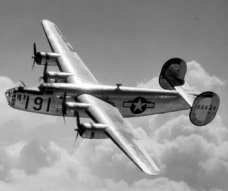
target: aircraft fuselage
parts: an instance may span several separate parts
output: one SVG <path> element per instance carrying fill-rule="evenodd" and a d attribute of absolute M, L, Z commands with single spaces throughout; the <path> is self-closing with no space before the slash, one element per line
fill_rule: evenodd
<path fill-rule="evenodd" d="M 60 84 L 49 83 L 51 84 L 42 84 L 37 88 L 20 87 L 11 89 L 6 92 L 7 99 L 10 106 L 16 109 L 32 112 L 50 115 L 61 116 L 63 115 L 62 111 L 63 105 L 64 94 L 66 95 L 65 102 L 67 105 L 67 110 L 65 116 L 71 117 L 75 117 L 75 109 L 79 112 L 81 117 L 88 117 L 86 113 L 86 106 L 78 102 L 77 98 L 79 95 L 86 94 L 92 95 L 118 108 L 124 117 L 133 117 L 157 114 L 180 110 L 190 109 L 186 103 L 176 91 L 157 90 L 153 90 L 136 88 L 113 86 L 89 86 L 85 86 L 64 84 L 58 83 Z"/>

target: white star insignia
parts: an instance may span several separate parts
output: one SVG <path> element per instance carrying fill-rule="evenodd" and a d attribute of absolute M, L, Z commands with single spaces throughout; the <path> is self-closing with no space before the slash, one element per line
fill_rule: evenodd
<path fill-rule="evenodd" d="M 137 103 L 133 103 L 135 107 L 134 110 L 134 111 L 138 110 L 142 111 L 142 107 L 147 103 L 142 103 L 140 98 Z"/>

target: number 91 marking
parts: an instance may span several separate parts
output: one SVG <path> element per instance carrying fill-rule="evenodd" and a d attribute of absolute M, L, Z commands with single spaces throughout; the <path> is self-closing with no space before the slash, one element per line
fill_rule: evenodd
<path fill-rule="evenodd" d="M 34 100 L 35 107 L 34 105 L 33 108 L 33 109 L 37 111 L 40 111 L 42 109 L 43 103 L 43 98 L 39 97 L 36 97 Z M 48 98 L 46 112 L 49 112 L 51 100 L 51 98 Z"/>

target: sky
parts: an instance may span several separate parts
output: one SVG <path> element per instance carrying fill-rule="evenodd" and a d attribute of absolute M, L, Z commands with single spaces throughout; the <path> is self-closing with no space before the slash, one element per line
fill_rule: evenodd
<path fill-rule="evenodd" d="M 84 191 L 97 190 L 144 191 L 148 190 L 156 191 L 160 190 L 169 191 L 226 191 L 228 187 L 228 110 L 227 91 L 228 29 L 228 3 L 224 0 L 195 0 L 191 1 L 183 0 L 161 0 L 157 1 L 145 0 L 138 1 L 134 0 L 70 0 L 63 1 L 37 0 L 31 0 L 11 1 L 1 0 L 0 7 L 0 114 L 0 190 L 11 191 L 29 190 L 40 191 L 50 190 L 63 191 L 80 190 Z M 158 77 L 164 62 L 173 57 L 179 57 L 186 60 L 188 68 L 186 79 L 187 84 L 192 88 L 201 91 L 215 91 L 220 97 L 221 104 L 215 120 L 210 124 L 204 127 L 197 127 L 191 124 L 188 111 L 138 118 L 127 119 L 134 125 L 134 131 L 140 135 L 142 143 L 156 162 L 161 170 L 161 174 L 157 176 L 149 176 L 143 173 L 109 140 L 87 140 L 79 138 L 74 146 L 75 134 L 73 130 L 75 126 L 75 119 L 67 118 L 65 125 L 61 117 L 53 117 L 14 110 L 8 106 L 4 94 L 7 89 L 13 87 L 21 80 L 28 86 L 36 86 L 43 70 L 42 66 L 36 66 L 32 72 L 32 46 L 35 41 L 38 49 L 42 51 L 50 51 L 47 41 L 41 26 L 41 19 L 47 19 L 56 23 L 62 32 L 71 43 L 76 51 L 100 83 L 111 85 L 118 83 L 128 86 L 159 88 Z"/>

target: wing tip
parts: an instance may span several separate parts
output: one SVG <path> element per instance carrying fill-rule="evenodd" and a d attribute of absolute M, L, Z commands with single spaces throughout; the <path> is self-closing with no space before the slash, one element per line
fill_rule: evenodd
<path fill-rule="evenodd" d="M 156 169 L 142 169 L 142 171 L 149 175 L 156 176 L 160 174 L 160 169 L 158 168 Z"/>
<path fill-rule="evenodd" d="M 53 22 L 47 19 L 43 19 L 41 22 L 42 25 L 46 25 L 55 24 Z"/>

